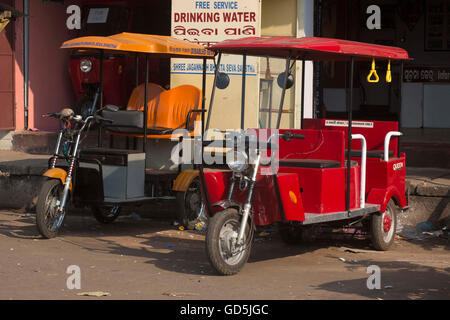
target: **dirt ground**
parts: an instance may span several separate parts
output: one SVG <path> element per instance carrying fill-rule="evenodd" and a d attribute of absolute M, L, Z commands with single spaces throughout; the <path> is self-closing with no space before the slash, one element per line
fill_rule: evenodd
<path fill-rule="evenodd" d="M 372 250 L 367 240 L 320 240 L 295 246 L 286 246 L 273 229 L 266 230 L 257 237 L 248 263 L 238 275 L 227 277 L 217 275 L 210 266 L 205 253 L 203 234 L 197 231 L 180 231 L 167 219 L 150 219 L 124 215 L 111 225 L 100 225 L 93 217 L 80 215 L 68 216 L 60 236 L 50 240 L 43 240 L 37 232 L 34 214 L 0 211 L 0 299 L 187 299 L 191 300 L 214 299 L 224 300 L 283 299 L 289 300 L 364 299 L 450 299 L 450 246 L 448 240 L 439 238 L 417 241 L 408 241 L 397 239 L 391 251 L 379 252 Z M 377 265 L 381 272 L 381 289 L 367 289 L 367 267 Z M 81 274 L 81 289 L 68 289 L 66 282 L 69 276 L 66 269 L 72 265 L 79 266 Z M 109 296 L 97 298 L 76 295 L 83 292 L 99 292 L 109 292 Z"/>

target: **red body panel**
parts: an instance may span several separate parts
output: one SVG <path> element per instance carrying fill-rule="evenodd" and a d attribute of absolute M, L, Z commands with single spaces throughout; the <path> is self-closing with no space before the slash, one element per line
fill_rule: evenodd
<path fill-rule="evenodd" d="M 390 199 L 393 198 L 400 207 L 406 207 L 407 203 L 405 191 L 405 173 L 406 165 L 405 167 L 406 160 L 403 153 L 401 158 L 390 158 L 390 160 L 386 162 L 379 159 L 368 159 L 367 166 L 366 198 L 368 203 L 380 204 L 380 211 L 384 212 L 387 205 Z"/>
<path fill-rule="evenodd" d="M 299 177 L 295 174 L 280 174 L 276 176 L 277 180 L 277 183 L 284 215 L 287 221 L 304 221 L 305 219 L 304 210 L 302 201 L 302 197 L 300 193 Z"/>
<path fill-rule="evenodd" d="M 346 190 L 345 185 L 347 168 L 325 169 L 293 168 L 288 168 L 284 167 L 279 169 L 279 173 L 296 173 L 299 178 L 301 195 L 305 212 L 310 213 L 322 214 L 345 211 L 345 199 Z M 359 206 L 359 189 L 360 179 L 359 168 L 352 167 L 351 175 L 350 204 L 351 210 Z"/>
<path fill-rule="evenodd" d="M 366 203 L 379 204 L 381 207 L 380 211 L 384 212 L 388 202 L 393 197 L 399 207 L 407 207 L 407 202 L 405 192 L 405 181 L 406 157 L 404 153 L 398 155 L 398 140 L 394 137 L 390 141 L 389 149 L 394 155 L 386 162 L 379 158 L 367 158 L 366 167 Z M 366 139 L 368 151 L 373 150 L 384 150 L 384 139 L 387 133 L 391 131 L 398 131 L 398 123 L 386 121 L 360 121 L 367 123 L 372 123 L 374 127 L 368 128 L 352 127 L 352 134 L 362 134 Z M 343 127 L 326 125 L 327 119 L 304 119 L 304 125 L 306 128 L 321 129 L 328 131 L 339 131 L 345 133 L 345 144 L 347 149 L 347 141 L 348 127 Z M 361 150 L 361 144 L 359 140 L 354 140 L 352 143 L 352 150 Z M 361 157 L 354 157 L 351 161 L 356 161 L 361 164 Z M 334 120 L 338 122 L 343 120 Z"/>
<path fill-rule="evenodd" d="M 103 81 L 103 88 L 104 104 L 112 104 L 120 106 L 126 106 L 128 97 L 125 87 L 125 75 L 126 69 L 124 57 L 118 57 L 116 56 L 108 59 L 104 59 L 103 72 L 104 72 Z M 78 99 L 85 95 L 83 85 L 88 84 L 98 84 L 100 81 L 100 59 L 90 56 L 82 56 L 84 57 L 70 58 L 70 72 L 73 86 L 75 90 Z M 87 73 L 82 72 L 79 67 L 81 59 L 89 59 L 93 62 L 92 70 Z"/>
<path fill-rule="evenodd" d="M 346 171 L 344 156 L 344 133 L 339 131 L 299 130 L 280 130 L 280 132 L 289 131 L 296 134 L 304 134 L 305 140 L 279 141 L 280 153 L 281 157 L 292 159 L 317 159 L 338 161 L 341 167 L 323 169 L 307 168 L 279 167 L 277 175 L 278 186 L 280 193 L 280 199 L 278 197 L 272 175 L 258 175 L 253 200 L 254 220 L 256 225 L 266 225 L 281 221 L 280 201 L 283 205 L 285 217 L 287 221 L 305 221 L 304 212 L 322 214 L 345 211 L 346 189 L 345 191 Z M 205 170 L 204 175 L 210 203 L 213 204 L 226 199 L 231 175 L 230 171 Z M 360 170 L 359 166 L 353 166 L 351 172 L 350 209 L 359 208 Z M 245 202 L 247 191 L 242 192 L 236 187 L 233 194 L 233 200 L 241 203 Z M 255 130 L 261 140 L 265 141 L 271 132 L 259 129 Z M 291 190 L 297 199 L 297 204 L 292 203 L 290 194 Z M 266 169 L 262 166 L 260 170 Z"/>

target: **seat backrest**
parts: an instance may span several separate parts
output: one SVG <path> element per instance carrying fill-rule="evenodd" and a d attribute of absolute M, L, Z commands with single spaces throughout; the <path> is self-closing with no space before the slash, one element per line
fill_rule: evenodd
<path fill-rule="evenodd" d="M 367 144 L 367 151 L 376 150 L 384 150 L 384 140 L 387 133 L 391 131 L 398 131 L 398 122 L 392 121 L 365 121 L 353 120 L 352 134 L 361 134 L 365 137 Z M 304 127 L 310 129 L 332 130 L 345 132 L 345 146 L 347 150 L 348 138 L 348 129 L 346 120 L 316 119 L 304 119 Z M 392 139 L 388 149 L 393 152 L 396 157 L 397 155 L 397 151 L 398 139 Z M 351 145 L 353 150 L 361 150 L 361 144 L 360 140 L 353 140 Z M 344 121 L 346 125 L 341 125 Z"/>
<path fill-rule="evenodd" d="M 149 112 L 148 117 L 148 127 L 159 127 L 176 129 L 177 128 L 184 128 L 187 117 L 190 110 L 197 109 L 201 106 L 201 90 L 194 86 L 190 85 L 183 85 L 172 89 L 161 92 L 159 96 L 159 101 L 154 112 Z M 191 125 L 193 126 L 194 120 L 199 118 L 199 113 L 197 113 L 192 115 Z"/>
<path fill-rule="evenodd" d="M 316 159 L 336 161 L 338 162 L 343 166 L 345 161 L 344 152 L 344 133 L 340 131 L 305 129 L 280 129 L 278 133 L 284 133 L 288 131 L 294 134 L 299 134 L 304 135 L 304 139 L 292 139 L 288 141 L 281 139 L 278 140 L 279 147 L 278 156 L 280 160 L 285 159 Z M 260 141 L 265 141 L 277 130 L 271 129 L 250 129 L 258 135 Z"/>
<path fill-rule="evenodd" d="M 144 83 L 133 89 L 133 90 L 128 102 L 126 110 L 144 110 L 145 84 Z M 154 83 L 148 83 L 148 97 L 147 95 L 148 108 L 149 110 L 154 109 L 157 104 L 158 104 L 159 96 L 161 92 L 166 90 L 162 87 Z"/>

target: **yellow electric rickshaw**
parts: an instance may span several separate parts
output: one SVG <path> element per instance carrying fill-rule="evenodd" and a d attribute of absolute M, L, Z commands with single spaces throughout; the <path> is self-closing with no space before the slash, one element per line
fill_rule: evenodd
<path fill-rule="evenodd" d="M 205 76 L 207 59 L 214 58 L 214 54 L 201 45 L 166 36 L 126 33 L 104 37 L 93 36 L 77 38 L 64 42 L 60 48 L 94 52 L 101 58 L 97 61 L 91 61 L 92 65 L 83 67 L 99 68 L 100 76 L 100 84 L 92 103 L 92 114 L 86 117 L 76 114 L 70 109 L 64 109 L 60 112 L 47 114 L 60 120 L 62 124 L 54 154 L 49 161 L 49 170 L 43 175 L 49 178 L 43 185 L 37 204 L 37 224 L 40 232 L 46 239 L 56 236 L 62 224 L 68 202 L 78 206 L 90 206 L 97 220 L 104 223 L 112 222 L 119 215 L 121 206 L 140 204 L 145 201 L 160 200 L 177 200 L 179 204 L 179 219 L 184 225 L 192 227 L 204 211 L 196 166 L 187 167 L 173 162 L 171 158 L 174 148 L 181 141 L 203 133 L 203 128 L 205 109 Z M 103 75 L 103 65 L 111 52 L 133 55 L 139 64 L 139 59 L 145 58 L 145 82 L 139 83 L 139 75 L 136 75 L 135 87 L 126 106 L 104 105 L 102 97 L 103 84 L 108 81 Z M 156 84 L 149 82 L 149 57 L 201 59 L 203 66 L 202 89 L 189 85 L 182 85 L 168 90 Z M 81 148 L 82 137 L 96 121 L 98 125 L 98 146 L 94 148 Z M 108 148 L 102 145 L 104 132 L 110 137 Z M 122 143 L 122 148 L 113 148 L 117 142 Z M 122 66 L 118 66 L 117 72 L 125 72 Z M 201 120 L 202 125 L 195 127 L 195 122 Z M 98 104 L 102 108 L 94 110 Z"/>

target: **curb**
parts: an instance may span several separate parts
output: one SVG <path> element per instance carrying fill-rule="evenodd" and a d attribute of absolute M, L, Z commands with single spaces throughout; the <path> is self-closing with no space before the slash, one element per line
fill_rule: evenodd
<path fill-rule="evenodd" d="M 402 213 L 399 217 L 399 222 L 403 225 L 415 225 L 426 220 L 432 223 L 436 226 L 450 226 L 450 178 L 450 171 L 445 169 L 415 168 L 410 168 L 407 177 L 406 182 L 409 198 L 409 209 Z M 34 211 L 38 194 L 42 185 L 46 179 L 42 175 L 46 170 L 49 156 L 31 156 L 24 154 L 17 160 L 14 156 L 9 156 L 10 161 L 6 161 L 0 162 L 0 208 L 17 210 Z"/>

